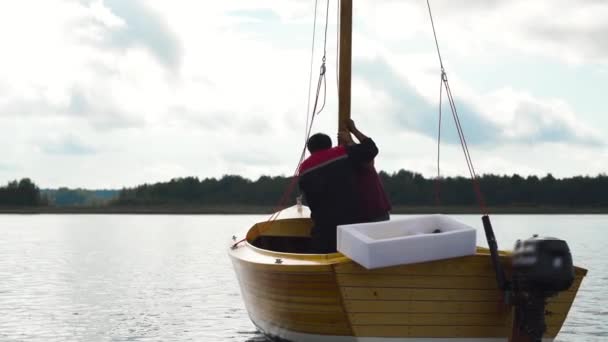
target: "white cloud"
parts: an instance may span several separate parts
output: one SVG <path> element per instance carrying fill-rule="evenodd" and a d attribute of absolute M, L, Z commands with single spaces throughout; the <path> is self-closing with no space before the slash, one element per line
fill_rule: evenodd
<path fill-rule="evenodd" d="M 46 154 L 51 155 L 71 155 L 78 156 L 91 154 L 95 154 L 95 149 L 82 141 L 81 138 L 77 137 L 73 135 L 69 135 L 61 137 L 54 137 L 52 140 L 39 142 L 40 149 Z"/>
<path fill-rule="evenodd" d="M 288 0 L 210 2 L 148 0 L 35 1 L 25 0 L 2 5 L 0 12 L 0 40 L 4 44 L 0 76 L 0 144 L 7 146 L 0 170 L 0 181 L 28 175 L 43 186 L 63 185 L 100 187 L 129 185 L 191 175 L 204 177 L 236 172 L 253 178 L 261 174 L 292 174 L 302 144 L 306 104 L 313 1 Z M 608 127 L 580 120 L 577 107 L 555 96 L 540 97 L 508 85 L 496 90 L 480 91 L 470 86 L 470 75 L 449 68 L 451 58 L 473 56 L 491 66 L 495 57 L 504 60 L 524 54 L 544 61 L 587 63 L 605 63 L 606 52 L 597 41 L 603 31 L 604 2 L 559 0 L 559 5 L 545 1 L 455 1 L 432 1 L 446 63 L 467 134 L 475 145 L 473 155 L 483 172 L 547 172 L 566 175 L 606 170 L 600 161 Z M 380 169 L 409 168 L 432 176 L 434 168 L 438 67 L 424 1 L 355 2 L 353 118 L 380 143 Z M 335 26 L 336 7 L 332 1 L 328 39 L 327 108 L 317 119 L 314 131 L 336 132 Z M 445 172 L 465 174 L 457 145 L 445 145 Z M 321 40 L 317 40 L 313 84 L 317 76 Z M 569 152 L 552 158 L 542 157 L 558 148 Z M 318 35 L 320 39 L 324 6 L 319 6 Z M 569 163 L 571 153 L 582 159 L 577 163 Z"/>

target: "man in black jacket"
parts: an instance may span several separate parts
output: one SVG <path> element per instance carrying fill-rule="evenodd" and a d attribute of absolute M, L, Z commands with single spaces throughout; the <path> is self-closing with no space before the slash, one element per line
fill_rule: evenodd
<path fill-rule="evenodd" d="M 308 138 L 307 147 L 311 154 L 299 167 L 299 185 L 311 210 L 311 214 L 314 224 L 311 234 L 312 240 L 312 253 L 331 253 L 336 252 L 336 229 L 337 225 L 362 222 L 365 218 L 361 214 L 360 192 L 357 188 L 357 169 L 369 164 L 378 153 L 378 149 L 372 139 L 360 134 L 360 144 L 342 145 L 331 148 L 331 139 L 326 134 L 318 133 Z M 354 123 L 350 123 L 349 128 L 355 128 Z"/>

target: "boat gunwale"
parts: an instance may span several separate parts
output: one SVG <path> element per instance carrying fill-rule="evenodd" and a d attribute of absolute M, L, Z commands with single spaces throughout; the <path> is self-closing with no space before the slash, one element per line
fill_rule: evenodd
<path fill-rule="evenodd" d="M 326 254 L 299 253 L 278 252 L 260 248 L 253 245 L 248 241 L 244 241 L 245 245 L 255 251 L 261 254 L 269 256 L 274 256 L 278 257 L 282 259 L 303 260 L 312 261 L 327 261 L 327 264 L 331 264 L 351 261 L 353 260 L 339 252 Z"/>
<path fill-rule="evenodd" d="M 256 237 L 263 236 L 264 231 L 260 231 L 261 225 L 268 224 L 273 224 L 279 222 L 286 223 L 290 221 L 312 220 L 310 218 L 292 217 L 293 218 L 278 219 L 271 222 L 267 221 L 254 223 L 246 232 L 246 238 L 242 243 L 253 251 L 266 256 L 274 257 L 276 259 L 318 262 L 309 266 L 333 265 L 351 262 L 357 263 L 340 252 L 324 254 L 302 253 L 297 253 L 279 252 L 261 248 L 253 245 L 250 241 L 254 241 Z M 485 256 L 490 255 L 490 250 L 486 247 L 477 246 L 474 256 Z M 586 276 L 589 271 L 585 268 L 574 265 L 576 276 Z M 499 255 L 501 259 L 511 257 L 512 252 L 505 250 L 499 250 Z M 291 266 L 290 264 L 285 264 L 286 267 Z M 232 256 L 238 258 L 235 254 Z M 256 263 L 257 262 L 249 261 L 248 262 Z M 307 266 L 305 265 L 297 265 L 300 266 Z"/>

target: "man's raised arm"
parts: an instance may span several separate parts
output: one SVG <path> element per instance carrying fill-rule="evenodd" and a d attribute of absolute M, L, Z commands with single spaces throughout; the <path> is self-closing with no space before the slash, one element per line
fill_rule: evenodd
<path fill-rule="evenodd" d="M 354 162 L 363 164 L 371 162 L 375 158 L 378 153 L 378 149 L 374 141 L 361 132 L 355 125 L 354 121 L 349 120 L 348 127 L 349 130 L 355 137 L 360 143 L 347 146 L 347 151 L 349 156 Z"/>

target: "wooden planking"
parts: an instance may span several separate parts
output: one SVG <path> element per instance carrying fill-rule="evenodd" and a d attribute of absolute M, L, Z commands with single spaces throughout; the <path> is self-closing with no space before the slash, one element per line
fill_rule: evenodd
<path fill-rule="evenodd" d="M 362 300 L 348 300 L 344 302 L 347 313 L 351 314 L 356 313 L 452 313 L 456 314 L 463 313 L 501 313 L 509 310 L 510 308 L 496 301 L 488 302 L 454 301 L 450 302 L 444 301 L 418 301 L 414 300 L 410 301 Z"/>
<path fill-rule="evenodd" d="M 335 277 L 330 274 L 311 274 L 307 275 L 295 274 L 289 275 L 264 272 L 258 272 L 255 274 L 244 274 L 239 277 L 246 283 L 252 283 L 258 287 L 264 288 L 268 287 L 275 288 L 321 288 L 326 287 L 337 288 Z"/>
<path fill-rule="evenodd" d="M 250 288 L 242 291 L 243 295 L 249 298 L 259 298 L 271 301 L 287 303 L 317 304 L 326 305 L 338 305 L 342 306 L 339 295 L 329 294 L 325 294 L 317 295 L 312 292 L 304 293 L 300 292 L 297 296 L 292 293 L 280 293 L 268 291 L 262 291 Z"/>
<path fill-rule="evenodd" d="M 372 270 L 368 270 L 338 255 L 314 256 L 264 253 L 258 254 L 240 250 L 231 254 L 247 307 L 252 319 L 265 320 L 283 328 L 304 333 L 332 335 L 394 337 L 478 337 L 507 336 L 510 317 L 510 310 L 502 305 L 501 293 L 495 289 L 494 272 L 488 255 L 480 254 L 474 256 Z M 547 317 L 550 335 L 555 336 L 560 329 L 581 279 L 582 269 L 577 268 L 577 281 L 571 290 L 550 301 L 548 309 L 552 314 Z M 275 255 L 284 259 L 284 264 L 273 264 Z M 509 257 L 504 255 L 501 259 L 508 271 Z M 450 320 L 461 325 L 450 326 Z M 378 333 L 362 335 L 365 331 Z M 491 331 L 498 331 L 497 335 L 492 335 Z M 338 288 L 337 279 L 343 287 Z M 409 335 L 399 333 L 407 330 Z"/>
<path fill-rule="evenodd" d="M 310 231 L 313 224 L 311 219 L 287 219 L 283 220 L 278 220 L 266 222 L 261 222 L 254 225 L 249 231 L 247 235 L 250 241 L 261 235 L 266 236 L 298 236 L 305 237 L 310 236 Z"/>
<path fill-rule="evenodd" d="M 328 272 L 323 272 L 311 273 L 307 272 L 303 273 L 291 272 L 267 272 L 269 271 L 261 272 L 257 271 L 255 272 L 251 272 L 247 270 L 243 270 L 242 275 L 247 278 L 254 279 L 257 281 L 265 281 L 277 283 L 282 283 L 296 285 L 306 283 L 332 283 L 336 285 L 335 274 Z"/>
<path fill-rule="evenodd" d="M 239 267 L 237 274 L 243 291 L 265 293 L 270 293 L 288 296 L 337 296 L 339 290 L 336 283 L 335 277 L 332 273 L 324 272 L 311 273 L 291 272 L 278 273 L 265 271 L 261 269 L 250 270 L 245 267 Z M 296 266 L 285 267 L 291 268 Z"/>
<path fill-rule="evenodd" d="M 572 305 L 581 283 L 584 276 L 577 276 L 574 281 L 571 287 L 566 291 L 558 293 L 557 295 L 549 298 L 547 303 L 552 303 L 563 302 L 568 303 Z"/>
<path fill-rule="evenodd" d="M 309 303 L 287 302 L 279 300 L 271 300 L 255 296 L 245 295 L 245 300 L 249 313 L 253 316 L 259 317 L 274 324 L 283 326 L 295 331 L 305 332 L 299 325 L 310 327 L 316 326 L 320 328 L 319 332 L 329 326 L 343 330 L 349 326 L 348 318 L 345 314 L 341 305 L 339 302 L 320 304 L 322 303 Z"/>
<path fill-rule="evenodd" d="M 579 267 L 575 266 L 575 273 L 576 277 L 583 277 L 587 275 L 588 270 L 581 267 Z"/>
<path fill-rule="evenodd" d="M 251 318 L 267 321 L 279 327 L 302 333 L 352 336 L 352 330 L 341 301 L 341 297 L 334 273 L 330 271 L 332 266 L 322 265 L 303 266 L 281 265 L 274 267 L 267 265 L 259 265 L 237 260 L 234 262 L 245 303 Z M 316 272 L 309 272 L 310 268 L 318 270 Z"/>
<path fill-rule="evenodd" d="M 389 325 L 353 325 L 353 330 L 356 337 L 406 337 L 429 338 L 500 338 L 509 336 L 510 326 L 436 326 L 432 325 L 424 326 L 407 326 L 403 325 L 399 326 Z M 548 326 L 547 331 L 544 336 L 552 338 L 558 334 L 559 327 L 555 326 Z"/>
<path fill-rule="evenodd" d="M 268 280 L 248 278 L 242 281 L 244 285 L 245 285 L 264 290 L 265 289 L 280 291 L 309 290 L 316 290 L 320 292 L 331 290 L 338 291 L 338 289 L 335 282 L 301 282 L 277 281 L 273 282 Z"/>
<path fill-rule="evenodd" d="M 335 276 L 331 271 L 331 267 L 326 265 L 318 266 L 297 266 L 293 265 L 287 266 L 276 265 L 280 268 L 274 267 L 261 267 L 271 265 L 261 265 L 239 261 L 234 262 L 242 291 L 252 295 L 277 301 L 290 302 L 294 300 L 312 303 L 318 302 L 325 303 L 338 303 L 340 300 L 340 296 L 336 281 Z M 315 269 L 317 272 L 310 272 L 310 269 Z M 307 296 L 308 300 L 301 298 Z"/>
<path fill-rule="evenodd" d="M 278 295 L 269 293 L 263 294 L 252 292 L 248 292 L 245 296 L 256 296 L 265 299 L 279 302 L 290 303 L 315 304 L 325 305 L 329 305 L 333 304 L 341 306 L 341 300 L 337 297 L 322 297 L 300 296 L 290 296 Z"/>
<path fill-rule="evenodd" d="M 344 312 L 343 307 L 338 302 L 330 303 L 319 303 L 293 302 L 287 302 L 264 298 L 257 296 L 248 296 L 247 300 L 249 304 L 261 309 L 264 310 L 268 308 L 272 308 L 277 310 L 299 312 Z"/>
<path fill-rule="evenodd" d="M 494 276 L 489 277 L 483 276 L 464 276 L 452 275 L 448 276 L 436 275 L 407 275 L 403 274 L 399 275 L 375 274 L 371 273 L 367 274 L 361 273 L 357 274 L 343 273 L 338 273 L 337 278 L 340 286 L 349 287 L 371 287 L 394 288 L 414 288 L 437 289 L 481 289 L 496 290 L 497 286 Z M 582 276 L 576 277 L 569 291 L 577 291 L 582 280 Z"/>
<path fill-rule="evenodd" d="M 321 299 L 322 298 L 326 298 L 332 300 L 332 302 L 339 302 L 340 292 L 336 289 L 326 289 L 322 290 L 305 288 L 289 288 L 280 290 L 276 288 L 268 289 L 270 288 L 254 288 L 249 284 L 245 284 L 241 284 L 249 288 L 246 290 L 249 294 L 278 300 L 286 298 L 295 297 L 303 298 L 304 297 Z"/>
<path fill-rule="evenodd" d="M 382 325 L 353 325 L 353 330 L 356 337 L 405 337 L 432 338 L 480 338 L 503 337 L 507 337 L 509 329 L 505 326 L 437 326 L 433 325 L 425 326 L 404 326 Z"/>
<path fill-rule="evenodd" d="M 465 288 L 461 289 L 398 288 L 376 287 L 345 287 L 341 288 L 345 306 L 355 334 L 360 337 L 460 337 L 464 338 L 485 337 L 507 337 L 510 331 L 511 309 L 502 305 L 501 293 L 495 288 L 474 290 Z M 577 277 L 571 289 L 552 298 L 546 309 L 551 313 L 545 317 L 548 327 L 546 337 L 553 337 L 557 335 L 566 317 L 582 278 Z M 406 279 L 411 276 L 398 276 Z M 391 278 L 390 281 L 400 281 Z M 343 274 L 337 278 L 342 279 Z M 430 284 L 420 284 L 426 286 Z"/>
<path fill-rule="evenodd" d="M 354 299 L 371 300 L 404 300 L 409 301 L 413 300 L 434 301 L 486 301 L 502 302 L 502 294 L 497 290 L 478 290 L 456 289 L 414 289 L 392 288 L 372 288 L 342 287 L 342 293 L 345 301 Z M 574 298 L 576 292 L 568 291 L 560 293 L 558 296 L 552 298 L 550 302 L 571 302 Z"/>
<path fill-rule="evenodd" d="M 352 330 L 348 324 L 318 324 L 308 324 L 300 322 L 290 322 L 281 320 L 277 320 L 272 317 L 266 316 L 263 314 L 251 314 L 251 317 L 254 322 L 261 320 L 271 322 L 276 327 L 302 333 L 322 335 L 354 336 Z"/>
<path fill-rule="evenodd" d="M 504 325 L 509 315 L 505 313 L 500 314 L 496 313 L 492 314 L 464 313 L 460 314 L 425 313 L 355 313 L 349 315 L 352 325 L 397 325 L 420 326 L 426 326 L 430 325 L 437 326 L 489 326 Z"/>
<path fill-rule="evenodd" d="M 348 274 L 379 275 L 415 275 L 419 276 L 423 275 L 458 276 L 481 276 L 490 277 L 494 276 L 494 271 L 492 266 L 491 259 L 483 255 L 471 256 L 421 263 L 382 268 L 369 270 L 353 262 L 341 263 L 334 266 L 336 273 L 341 274 Z M 502 262 L 508 271 L 508 262 Z"/>
<path fill-rule="evenodd" d="M 232 259 L 235 270 L 239 276 L 242 273 L 254 274 L 260 272 L 266 272 L 278 274 L 284 274 L 288 275 L 295 274 L 333 274 L 333 270 L 331 264 L 325 263 L 319 259 L 319 263 L 307 265 L 301 264 L 297 264 L 293 265 L 277 264 L 275 258 L 271 259 L 273 263 L 258 263 L 254 261 L 246 261 L 233 257 Z M 281 255 L 281 253 L 276 253 L 277 255 Z"/>
<path fill-rule="evenodd" d="M 483 302 L 459 301 L 394 301 L 354 300 L 349 300 L 344 303 L 347 313 L 452 313 L 456 314 L 461 313 L 501 313 L 510 311 L 510 307 L 496 301 Z M 560 303 L 548 303 L 547 310 L 554 314 L 561 313 L 567 313 L 570 307 L 569 303 L 564 302 Z"/>
<path fill-rule="evenodd" d="M 476 255 L 414 264 L 389 267 L 369 270 L 352 261 L 340 263 L 334 266 L 336 273 L 340 274 L 344 273 L 351 274 L 369 274 L 376 275 L 380 274 L 395 275 L 451 275 L 466 276 L 464 275 L 494 276 L 494 270 L 489 255 L 483 254 Z M 501 262 L 508 273 L 511 269 L 510 262 L 510 257 L 506 256 L 501 256 Z M 575 274 L 577 278 L 583 277 L 587 274 L 587 270 L 579 267 L 575 267 Z"/>
<path fill-rule="evenodd" d="M 430 325 L 437 326 L 500 326 L 505 325 L 510 316 L 510 312 L 505 312 L 501 313 L 457 313 L 459 314 L 450 313 L 357 313 L 349 315 L 352 325 L 397 325 L 420 326 L 426 326 Z M 554 325 L 561 324 L 561 320 L 565 315 L 562 314 L 546 316 L 546 321 L 547 325 Z"/>
<path fill-rule="evenodd" d="M 469 276 L 416 275 L 388 275 L 380 274 L 376 275 L 356 274 L 338 274 L 337 278 L 341 286 L 354 287 L 372 287 L 395 288 L 411 288 L 456 289 L 497 289 L 495 277 Z"/>
<path fill-rule="evenodd" d="M 293 331 L 307 333 L 321 334 L 352 335 L 352 331 L 348 319 L 339 302 L 323 304 L 316 303 L 312 304 L 302 303 L 286 303 L 281 301 L 262 299 L 248 295 L 244 297 L 249 314 L 253 317 L 257 317 L 263 320 L 271 322 L 275 325 L 280 326 Z"/>
<path fill-rule="evenodd" d="M 347 325 L 348 321 L 345 315 L 339 312 L 304 312 L 281 310 L 267 306 L 265 309 L 257 308 L 254 310 L 255 314 L 272 322 L 279 322 L 282 324 L 288 324 L 292 326 L 296 325 L 299 323 L 310 325 Z"/>
<path fill-rule="evenodd" d="M 496 290 L 477 290 L 455 289 L 414 289 L 392 288 L 377 288 L 341 287 L 345 302 L 352 299 L 369 300 L 392 300 L 409 301 L 413 300 L 432 301 L 494 301 L 498 302 L 502 301 L 500 292 Z"/>
<path fill-rule="evenodd" d="M 575 297 L 582 282 L 586 270 L 580 269 L 584 271 L 582 271 L 577 275 L 573 284 L 567 292 L 572 294 L 572 299 L 568 301 L 567 300 L 562 302 L 564 306 L 567 306 L 566 310 L 562 312 L 552 309 L 554 305 L 558 303 L 559 297 L 564 295 L 564 293 L 560 293 L 558 297 L 549 298 L 547 306 L 546 311 L 550 313 L 546 318 L 552 316 L 554 320 L 553 323 L 555 331 L 555 335 L 557 335 L 561 329 L 567 317 L 567 315 L 574 301 Z"/>
<path fill-rule="evenodd" d="M 246 291 L 259 294 L 270 293 L 278 295 L 287 296 L 321 297 L 340 297 L 340 291 L 336 285 L 328 282 L 323 283 L 308 283 L 304 282 L 300 283 L 274 283 L 274 284 L 262 281 L 257 281 L 253 278 L 242 278 L 240 281 L 241 287 Z"/>

